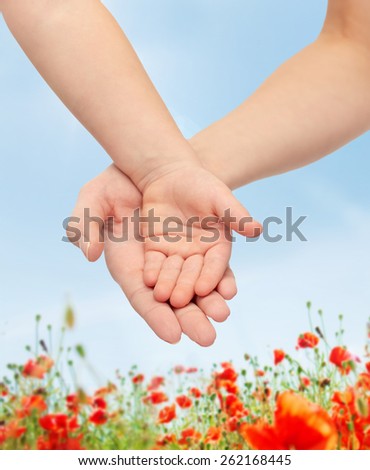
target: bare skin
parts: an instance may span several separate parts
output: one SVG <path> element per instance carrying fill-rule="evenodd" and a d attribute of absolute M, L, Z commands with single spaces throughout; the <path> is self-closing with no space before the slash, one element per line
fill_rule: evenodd
<path fill-rule="evenodd" d="M 316 41 L 285 63 L 263 83 L 259 89 L 236 109 L 192 138 L 190 142 L 206 168 L 221 179 L 231 188 L 236 188 L 250 182 L 298 168 L 318 160 L 369 130 L 370 121 L 370 3 L 366 0 L 330 0 L 325 25 Z"/>
<path fill-rule="evenodd" d="M 222 217 L 224 208 L 230 208 L 237 221 L 228 227 L 248 237 L 261 229 L 261 225 L 252 220 L 246 229 L 239 230 L 239 221 L 251 216 L 235 198 L 227 186 L 204 168 L 191 146 L 182 135 L 144 69 L 130 43 L 114 18 L 99 0 L 25 0 L 18 2 L 2 0 L 3 16 L 14 36 L 39 72 L 64 103 L 105 149 L 120 170 L 127 175 L 143 195 L 143 215 L 152 210 L 162 218 L 179 216 L 185 228 L 187 214 L 200 217 Z M 160 243 L 152 244 L 147 237 L 145 247 L 147 254 L 146 260 L 157 274 L 158 286 L 155 292 L 157 298 L 164 301 L 170 297 L 175 286 L 166 281 L 172 274 L 174 265 L 179 276 L 186 277 L 189 287 L 187 295 L 174 294 L 174 302 L 177 307 L 185 306 L 194 294 L 205 295 L 213 290 L 221 280 L 228 265 L 231 249 L 225 249 L 223 233 L 224 227 L 219 225 L 220 243 L 211 247 L 201 239 L 202 230 L 198 229 L 191 244 L 187 243 L 187 253 L 183 250 L 184 244 L 174 244 L 166 242 L 160 226 L 155 234 L 162 238 Z M 196 205 L 188 188 L 192 186 L 194 176 L 203 174 L 201 192 L 209 195 L 216 186 L 219 190 L 214 201 L 206 197 L 199 199 Z M 81 247 L 89 259 L 95 259 L 100 253 L 96 253 L 96 239 L 82 241 Z M 191 271 L 198 274 L 190 279 L 188 273 L 195 263 L 199 269 Z"/>
<path fill-rule="evenodd" d="M 203 166 L 216 175 L 232 189 L 255 180 L 300 167 L 318 159 L 338 148 L 369 129 L 370 123 L 370 38 L 366 25 L 370 24 L 370 9 L 367 1 L 330 1 L 326 22 L 317 40 L 281 67 L 262 85 L 260 89 L 233 112 L 192 138 L 190 142 L 202 162 Z M 98 176 L 94 191 L 100 193 Z M 90 205 L 80 197 L 80 204 Z M 149 286 L 153 282 L 147 279 Z"/>
<path fill-rule="evenodd" d="M 220 215 L 220 209 L 233 207 L 238 220 L 249 214 L 233 198 L 229 190 L 258 179 L 291 170 L 308 164 L 335 150 L 368 130 L 370 126 L 370 7 L 368 0 L 330 0 L 325 24 L 317 40 L 282 66 L 250 97 L 234 111 L 197 135 L 188 143 L 183 139 L 121 30 L 101 4 L 94 0 L 80 0 L 80 11 L 72 1 L 25 0 L 20 8 L 18 1 L 4 0 L 0 3 L 8 25 L 26 52 L 48 82 L 71 110 L 106 149 L 121 171 L 127 174 L 142 193 L 144 214 L 154 207 L 162 217 L 179 215 L 181 219 L 194 212 L 194 198 L 182 197 L 193 182 L 193 175 L 202 175 L 200 184 L 201 204 L 193 215 Z M 215 301 L 220 309 L 219 321 L 227 317 L 226 310 L 222 311 L 222 296 L 229 299 L 235 292 L 235 285 L 227 266 L 228 256 L 226 244 L 219 245 L 217 276 L 210 276 L 203 287 L 200 276 L 204 269 L 186 262 L 200 254 L 206 267 L 207 250 L 194 241 L 192 251 L 184 253 L 180 242 L 178 252 L 169 251 L 170 247 L 163 243 L 158 251 L 147 242 L 147 260 L 138 248 L 132 260 L 132 272 L 117 261 L 126 248 L 122 245 L 106 243 L 106 259 L 112 275 L 119 283 L 137 311 L 143 316 L 158 335 L 167 341 L 176 342 L 182 330 L 200 344 L 207 345 L 213 343 L 214 335 L 207 322 L 213 311 L 206 308 L 205 302 Z M 128 185 L 127 177 L 115 170 L 110 170 L 82 191 L 76 208 L 89 207 L 104 219 L 110 215 L 111 206 L 103 204 L 107 186 L 111 187 L 110 200 L 119 196 Z M 180 331 L 170 319 L 162 324 L 155 314 L 159 300 L 170 300 L 174 305 L 171 315 L 176 315 L 176 306 L 183 306 L 195 292 L 209 297 L 195 297 L 204 317 L 186 316 L 189 320 L 180 324 Z M 99 230 L 97 225 L 93 231 L 96 236 L 80 246 L 91 261 L 97 259 L 104 248 L 98 240 Z M 97 47 L 96 63 L 100 65 L 97 71 L 82 52 Z M 132 294 L 143 288 L 144 280 L 146 304 L 132 300 Z M 206 199 L 216 185 L 220 194 L 215 207 Z M 75 47 L 82 23 L 84 28 L 82 51 Z M 99 36 L 99 45 L 93 30 L 103 25 L 106 34 Z M 186 277 L 192 270 L 198 270 L 199 277 Z M 68 41 L 63 26 L 68 18 Z M 215 261 L 205 270 L 213 274 Z M 175 263 L 165 264 L 174 256 L 178 258 Z M 202 318 L 202 326 L 197 330 L 198 318 Z M 259 224 L 255 223 L 249 228 L 258 230 Z M 195 304 L 191 303 L 185 309 L 193 309 Z M 133 98 L 135 106 L 127 106 Z M 110 55 L 103 52 L 111 47 Z"/>
<path fill-rule="evenodd" d="M 229 315 L 230 311 L 224 299 L 230 299 L 236 295 L 235 279 L 230 269 L 226 269 L 221 280 L 216 289 L 208 295 L 203 297 L 195 296 L 183 308 L 174 308 L 167 303 L 158 301 L 153 294 L 153 289 L 144 284 L 144 262 L 145 254 L 144 245 L 135 235 L 134 225 L 131 221 L 134 212 L 141 204 L 142 198 L 140 193 L 130 180 L 116 166 L 112 165 L 95 179 L 91 181 L 81 190 L 78 202 L 72 215 L 80 221 L 73 224 L 73 230 L 70 234 L 71 239 L 78 228 L 83 233 L 83 214 L 86 207 L 90 208 L 90 217 L 98 217 L 106 221 L 109 217 L 113 221 L 105 226 L 105 260 L 113 278 L 120 286 L 133 307 L 161 339 L 170 343 L 177 343 L 183 333 L 201 346 L 209 346 L 214 342 L 216 335 L 215 330 L 208 318 L 218 322 L 224 322 Z M 125 241 L 116 241 L 124 236 Z M 107 232 L 113 233 L 115 237 L 109 236 Z M 124 220 L 128 220 L 129 224 L 125 225 Z"/>

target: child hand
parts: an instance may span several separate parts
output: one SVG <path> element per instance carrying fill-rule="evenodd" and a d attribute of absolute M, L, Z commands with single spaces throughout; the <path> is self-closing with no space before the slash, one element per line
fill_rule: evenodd
<path fill-rule="evenodd" d="M 169 301 L 174 308 L 185 307 L 195 295 L 205 296 L 211 293 L 221 281 L 227 268 L 231 253 L 231 242 L 230 233 L 232 229 L 248 238 L 260 235 L 261 225 L 250 217 L 249 213 L 236 199 L 228 187 L 201 166 L 174 164 L 166 170 L 161 169 L 162 174 L 143 187 L 143 216 L 148 219 L 143 225 L 143 233 L 145 240 L 145 256 L 144 281 L 148 287 L 154 287 L 154 298 L 161 302 Z"/>
<path fill-rule="evenodd" d="M 208 317 L 219 322 L 225 321 L 229 315 L 230 311 L 225 301 L 219 292 L 215 290 L 206 297 L 196 297 L 185 307 L 176 309 L 165 303 L 157 301 L 153 294 L 153 289 L 146 286 L 143 280 L 144 254 L 144 245 L 130 234 L 127 241 L 119 243 L 112 241 L 112 237 L 107 236 L 105 243 L 105 257 L 108 268 L 113 278 L 120 286 L 132 306 L 160 338 L 170 343 L 177 343 L 181 338 L 182 333 L 201 346 L 205 347 L 210 346 L 215 342 L 216 332 Z M 227 291 L 232 289 L 235 281 L 229 269 L 220 285 L 220 292 L 222 292 L 222 283 Z M 117 237 L 121 236 L 121 227 L 114 223 L 109 225 L 106 230 Z"/>

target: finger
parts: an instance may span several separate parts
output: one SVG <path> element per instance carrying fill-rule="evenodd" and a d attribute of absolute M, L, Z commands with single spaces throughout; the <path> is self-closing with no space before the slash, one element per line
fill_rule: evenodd
<path fill-rule="evenodd" d="M 105 257 L 108 268 L 113 278 L 119 285 L 134 309 L 147 323 L 157 336 L 168 343 L 174 344 L 179 342 L 181 338 L 181 328 L 176 316 L 169 305 L 155 300 L 153 294 L 153 290 L 144 285 L 143 278 L 144 250 L 143 244 L 133 239 L 131 239 L 124 243 L 115 243 L 112 237 L 107 236 L 105 246 Z M 114 223 L 114 236 L 118 235 L 117 230 L 120 228 Z"/>
<path fill-rule="evenodd" d="M 144 277 L 145 284 L 149 287 L 154 287 L 156 284 L 163 264 L 166 258 L 165 254 L 157 251 L 147 251 L 145 254 Z"/>
<path fill-rule="evenodd" d="M 196 305 L 203 311 L 206 316 L 217 322 L 223 322 L 229 317 L 230 313 L 230 309 L 222 296 L 218 292 L 214 291 L 205 297 L 196 296 L 195 301 Z"/>
<path fill-rule="evenodd" d="M 177 255 L 167 257 L 163 263 L 162 268 L 159 274 L 157 283 L 154 289 L 154 296 L 157 301 L 162 302 L 167 302 L 171 295 L 181 271 L 182 267 L 184 261 L 183 258 Z"/>
<path fill-rule="evenodd" d="M 208 250 L 204 258 L 203 267 L 195 286 L 195 293 L 200 296 L 206 296 L 214 290 L 222 279 L 229 262 L 231 252 L 230 251 L 230 244 L 220 244 L 222 245 L 217 245 Z"/>
<path fill-rule="evenodd" d="M 252 217 L 248 211 L 244 207 L 233 195 L 231 191 L 229 197 L 221 197 L 215 202 L 217 215 L 224 222 L 226 226 L 240 234 L 250 238 L 258 237 L 262 232 L 262 225 Z"/>
<path fill-rule="evenodd" d="M 189 303 L 186 307 L 179 309 L 173 309 L 176 315 L 183 332 L 185 334 L 192 340 L 203 347 L 208 347 L 212 345 L 216 338 L 216 331 L 210 322 L 204 314 L 194 303 Z"/>
<path fill-rule="evenodd" d="M 195 255 L 186 259 L 183 264 L 181 272 L 179 276 L 175 287 L 170 298 L 170 302 L 173 307 L 178 308 L 184 307 L 191 301 L 194 296 L 195 291 L 194 290 L 196 282 L 202 270 L 203 264 L 203 255 Z"/>
<path fill-rule="evenodd" d="M 156 301 L 153 295 L 153 289 L 143 285 L 136 290 L 134 294 L 130 295 L 129 299 L 132 306 L 140 315 L 159 338 L 171 344 L 175 344 L 179 342 L 181 338 L 182 330 L 177 318 L 169 305 L 165 303 Z M 136 282 L 138 285 L 138 280 L 132 279 L 131 282 Z M 122 288 L 124 292 L 126 292 L 124 284 Z"/>
<path fill-rule="evenodd" d="M 228 267 L 225 272 L 223 277 L 217 287 L 217 292 L 226 300 L 230 300 L 236 296 L 237 292 L 237 286 L 235 277 L 233 271 Z"/>
<path fill-rule="evenodd" d="M 92 197 L 85 196 L 85 193 L 81 192 L 72 215 L 69 219 L 66 229 L 67 236 L 71 243 L 80 248 L 88 260 L 92 262 L 97 260 L 102 254 L 104 246 L 104 221 L 107 215 L 103 206 Z"/>

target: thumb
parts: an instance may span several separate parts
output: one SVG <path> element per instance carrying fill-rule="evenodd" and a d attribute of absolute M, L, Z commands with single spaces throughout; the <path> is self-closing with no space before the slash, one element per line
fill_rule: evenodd
<path fill-rule="evenodd" d="M 260 236 L 263 230 L 262 225 L 252 217 L 245 207 L 235 198 L 231 190 L 227 196 L 220 196 L 216 202 L 216 207 L 217 215 L 227 227 L 248 238 L 254 238 Z"/>
<path fill-rule="evenodd" d="M 104 222 L 108 215 L 98 201 L 82 193 L 79 197 L 72 215 L 68 220 L 66 231 L 67 236 L 70 242 L 79 247 L 89 262 L 94 262 L 100 258 L 104 248 Z"/>

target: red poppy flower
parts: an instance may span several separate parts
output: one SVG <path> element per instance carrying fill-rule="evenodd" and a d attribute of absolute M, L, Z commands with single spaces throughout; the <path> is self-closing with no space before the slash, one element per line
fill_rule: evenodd
<path fill-rule="evenodd" d="M 147 390 L 150 391 L 156 390 L 162 386 L 163 384 L 164 386 L 165 381 L 164 377 L 158 376 L 152 378 L 149 385 L 148 384 Z"/>
<path fill-rule="evenodd" d="M 73 431 L 79 428 L 76 417 L 69 418 L 66 414 L 49 414 L 43 416 L 39 419 L 39 423 L 41 427 L 47 431 L 56 433 L 61 432 Z"/>
<path fill-rule="evenodd" d="M 105 424 L 108 420 L 109 416 L 105 409 L 97 409 L 90 415 L 89 420 L 89 421 L 97 426 L 99 426 Z"/>
<path fill-rule="evenodd" d="M 40 450 L 85 450 L 85 448 L 81 446 L 81 441 L 83 437 L 82 435 L 75 437 L 70 437 L 60 438 L 52 434 L 47 437 L 43 436 L 40 436 L 37 441 L 37 449 Z"/>
<path fill-rule="evenodd" d="M 231 449 L 234 450 L 243 450 L 243 444 L 239 443 L 234 443 L 233 445 L 232 443 Z"/>
<path fill-rule="evenodd" d="M 284 351 L 280 349 L 277 349 L 273 351 L 274 357 L 274 365 L 276 366 L 280 363 L 285 359 L 286 355 Z"/>
<path fill-rule="evenodd" d="M 239 418 L 235 416 L 234 417 L 230 417 L 226 422 L 226 428 L 228 432 L 236 432 L 239 426 Z"/>
<path fill-rule="evenodd" d="M 174 419 L 176 418 L 176 407 L 174 403 L 173 405 L 164 407 L 159 413 L 157 422 L 160 424 L 165 424 L 170 422 Z"/>
<path fill-rule="evenodd" d="M 310 332 L 306 332 L 306 333 L 300 335 L 298 339 L 297 349 L 298 348 L 315 348 L 319 342 L 319 337 L 314 334 Z"/>
<path fill-rule="evenodd" d="M 72 436 L 71 434 L 79 428 L 76 415 L 69 419 L 67 415 L 59 414 L 52 415 L 48 415 L 44 416 L 39 419 L 40 426 L 47 431 L 47 435 L 38 437 L 37 446 L 38 450 L 79 450 L 84 448 L 81 445 L 82 434 L 78 436 Z"/>
<path fill-rule="evenodd" d="M 198 372 L 198 368 L 194 367 L 190 367 L 186 369 L 186 373 L 189 374 L 197 373 Z"/>
<path fill-rule="evenodd" d="M 3 397 L 7 396 L 9 392 L 8 393 L 8 389 L 4 383 L 0 383 L 0 396 Z"/>
<path fill-rule="evenodd" d="M 81 389 L 79 389 L 76 394 L 71 394 L 66 397 L 66 403 L 68 410 L 75 414 L 79 412 L 81 406 L 86 405 L 94 406 L 94 402 L 95 398 L 99 398 L 101 396 L 97 395 L 96 395 L 92 398 L 88 397 L 85 392 Z"/>
<path fill-rule="evenodd" d="M 233 364 L 230 362 L 225 362 L 227 361 L 221 363 L 221 367 L 224 369 L 233 368 Z"/>
<path fill-rule="evenodd" d="M 265 371 L 258 369 L 255 372 L 255 376 L 258 377 L 263 377 L 265 375 Z"/>
<path fill-rule="evenodd" d="M 24 377 L 29 377 L 43 379 L 46 371 L 43 367 L 38 364 L 34 360 L 30 360 L 24 365 L 22 373 Z"/>
<path fill-rule="evenodd" d="M 230 394 L 226 397 L 224 404 L 224 407 L 227 414 L 231 417 L 237 416 L 241 416 L 245 415 L 246 410 L 244 409 L 244 405 L 236 395 Z"/>
<path fill-rule="evenodd" d="M 185 395 L 181 395 L 176 398 L 176 401 L 180 408 L 187 409 L 185 408 L 190 408 L 192 405 L 193 404 L 191 399 Z"/>
<path fill-rule="evenodd" d="M 144 375 L 143 374 L 139 374 L 135 376 L 132 379 L 133 384 L 138 384 L 142 383 L 145 379 Z"/>
<path fill-rule="evenodd" d="M 355 387 L 349 387 L 343 392 L 336 391 L 333 395 L 332 399 L 333 403 L 332 413 L 333 419 L 340 435 L 340 448 L 348 450 L 370 450 L 370 416 L 369 412 L 370 408 L 370 397 L 367 390 L 367 384 L 363 382 L 362 376 Z"/>
<path fill-rule="evenodd" d="M 302 376 L 300 377 L 300 381 L 303 387 L 307 387 L 311 385 L 311 381 L 308 377 Z"/>
<path fill-rule="evenodd" d="M 112 383 L 107 383 L 109 384 L 105 387 L 100 388 L 97 390 L 96 391 L 94 395 L 103 397 L 109 394 L 114 393 L 117 389 L 116 385 Z"/>
<path fill-rule="evenodd" d="M 346 349 L 342 347 L 338 346 L 338 347 L 333 348 L 331 352 L 329 357 L 329 361 L 338 367 L 340 371 L 343 375 L 348 375 L 353 367 L 355 362 L 360 362 L 360 359 L 352 354 Z"/>
<path fill-rule="evenodd" d="M 365 366 L 368 373 L 370 374 L 370 361 L 366 363 Z"/>
<path fill-rule="evenodd" d="M 307 401 L 304 397 L 297 395 L 292 392 L 284 392 L 279 395 L 277 401 L 277 406 L 275 412 L 275 422 L 272 426 L 262 422 L 252 425 L 244 423 L 241 425 L 240 432 L 243 437 L 252 448 L 258 450 L 329 450 L 333 449 L 337 446 L 338 438 L 337 432 L 334 424 L 327 413 L 317 405 Z"/>
<path fill-rule="evenodd" d="M 0 426 L 0 445 L 1 445 L 5 442 L 6 438 L 6 430 L 5 426 Z"/>
<path fill-rule="evenodd" d="M 49 414 L 39 418 L 39 425 L 47 432 L 47 436 L 40 436 L 37 442 L 37 448 L 40 450 L 77 450 L 82 449 L 81 444 L 82 435 L 76 437 L 71 435 L 73 433 L 79 428 L 76 415 L 71 418 L 64 414 Z"/>
<path fill-rule="evenodd" d="M 22 397 L 21 402 L 22 409 L 17 411 L 17 416 L 22 419 L 23 418 L 31 415 L 34 410 L 40 413 L 47 409 L 47 405 L 44 400 L 40 395 L 33 395 L 31 396 L 26 396 Z"/>
<path fill-rule="evenodd" d="M 63 414 L 50 414 L 48 415 L 43 416 L 39 419 L 39 423 L 41 427 L 47 431 L 52 432 L 57 432 L 61 430 L 64 430 L 68 428 L 68 416 Z"/>
<path fill-rule="evenodd" d="M 197 442 L 201 439 L 202 435 L 197 431 L 193 428 L 189 428 L 187 429 L 186 429 L 181 432 L 181 436 L 178 442 L 181 446 L 188 446 L 193 443 Z"/>
<path fill-rule="evenodd" d="M 370 373 L 360 373 L 357 379 L 356 386 L 358 389 L 362 389 L 366 392 L 370 392 Z M 370 393 L 369 395 L 369 400 L 370 398 Z"/>
<path fill-rule="evenodd" d="M 51 358 L 44 355 L 42 355 L 38 357 L 37 362 L 40 366 L 44 368 L 47 373 L 53 366 L 54 364 L 54 362 Z"/>
<path fill-rule="evenodd" d="M 196 387 L 192 387 L 189 391 L 189 392 L 194 398 L 198 399 L 202 396 L 202 392 Z"/>
<path fill-rule="evenodd" d="M 93 400 L 92 406 L 95 408 L 98 408 L 104 410 L 107 408 L 107 404 L 105 400 L 101 397 L 95 397 Z"/>
<path fill-rule="evenodd" d="M 20 437 L 26 432 L 27 428 L 22 426 L 20 426 L 18 425 L 18 421 L 14 420 L 9 423 L 7 427 L 7 434 L 8 438 L 12 438 L 16 439 Z"/>
<path fill-rule="evenodd" d="M 236 395 L 239 393 L 239 389 L 238 385 L 234 382 L 228 381 L 221 381 L 220 386 L 220 387 L 224 388 L 227 392 L 227 393 Z"/>
<path fill-rule="evenodd" d="M 74 413 L 78 413 L 79 409 L 79 400 L 76 394 L 71 394 L 66 397 L 66 403 L 68 410 Z"/>
<path fill-rule="evenodd" d="M 332 415 L 340 436 L 340 448 L 350 450 L 370 450 L 370 444 L 369 421 L 370 397 L 363 395 L 361 388 L 357 390 L 353 387 L 349 387 L 343 392 L 336 391 L 332 397 L 333 404 Z"/>
<path fill-rule="evenodd" d="M 156 441 L 156 445 L 160 447 L 165 447 L 165 446 L 176 442 L 176 436 L 173 434 L 167 434 L 160 438 Z"/>
<path fill-rule="evenodd" d="M 226 367 L 223 371 L 216 374 L 216 380 L 219 381 L 227 381 L 234 382 L 237 380 L 238 376 L 238 375 L 234 369 L 235 368 L 229 367 L 227 369 Z"/>
<path fill-rule="evenodd" d="M 213 444 L 218 443 L 221 439 L 222 435 L 222 431 L 220 427 L 210 427 L 207 432 L 205 438 L 205 443 L 209 443 Z"/>
<path fill-rule="evenodd" d="M 30 377 L 34 378 L 43 379 L 46 372 L 50 370 L 54 363 L 52 359 L 48 357 L 44 356 L 40 356 L 35 360 L 31 359 L 24 365 L 22 373 L 25 377 Z"/>
<path fill-rule="evenodd" d="M 181 374 L 185 372 L 186 370 L 186 368 L 182 365 L 176 365 L 173 369 L 176 375 L 177 374 Z"/>
<path fill-rule="evenodd" d="M 4 443 L 7 439 L 17 439 L 23 435 L 26 432 L 27 428 L 25 427 L 19 426 L 18 421 L 19 420 L 12 420 L 6 425 L 0 426 L 0 445 Z"/>
<path fill-rule="evenodd" d="M 158 391 L 152 391 L 149 395 L 143 398 L 144 403 L 152 403 L 153 405 L 157 405 L 168 401 L 168 397 L 167 396 L 164 392 Z"/>

